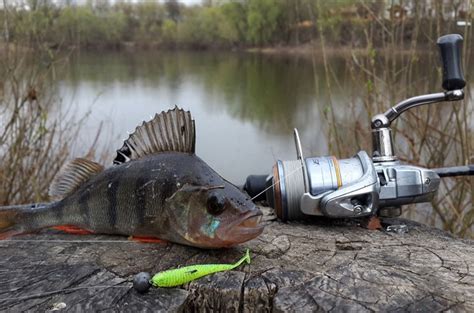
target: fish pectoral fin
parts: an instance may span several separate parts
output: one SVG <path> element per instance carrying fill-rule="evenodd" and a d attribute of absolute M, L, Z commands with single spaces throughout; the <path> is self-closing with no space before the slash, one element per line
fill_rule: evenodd
<path fill-rule="evenodd" d="M 133 241 L 136 241 L 142 243 L 165 243 L 168 241 L 160 239 L 156 237 L 146 236 L 130 236 L 129 239 Z"/>
<path fill-rule="evenodd" d="M 193 269 L 188 271 L 185 273 L 192 274 L 193 274 L 197 272 L 199 270 L 195 269 Z"/>
<path fill-rule="evenodd" d="M 194 154 L 195 150 L 195 123 L 191 116 L 190 112 L 179 109 L 177 106 L 173 109 L 155 115 L 151 121 L 141 123 L 135 130 L 124 142 L 123 146 L 119 149 L 113 163 L 120 164 L 149 155 L 167 152 L 181 152 Z"/>
<path fill-rule="evenodd" d="M 65 232 L 70 234 L 81 235 L 88 235 L 93 234 L 93 232 L 89 230 L 84 229 L 76 226 L 70 225 L 59 225 L 61 226 L 57 226 L 51 227 L 54 229 Z"/>
<path fill-rule="evenodd" d="M 55 177 L 49 189 L 49 195 L 51 199 L 57 201 L 62 199 L 73 192 L 81 185 L 95 175 L 103 171 L 104 167 L 100 164 L 84 158 L 77 158 L 65 164 Z"/>

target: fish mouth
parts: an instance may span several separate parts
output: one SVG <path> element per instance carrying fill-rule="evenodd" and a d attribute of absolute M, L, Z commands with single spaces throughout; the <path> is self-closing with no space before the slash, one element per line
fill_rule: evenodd
<path fill-rule="evenodd" d="M 233 227 L 248 228 L 254 228 L 263 227 L 260 223 L 262 219 L 262 213 L 258 212 L 260 213 L 255 213 L 249 216 L 244 218 L 244 220 L 237 225 Z"/>
<path fill-rule="evenodd" d="M 228 228 L 220 237 L 232 245 L 245 242 L 255 238 L 261 234 L 264 230 L 264 226 L 261 222 L 263 215 L 258 209 L 258 212 L 250 212 L 245 215 L 239 220 Z"/>

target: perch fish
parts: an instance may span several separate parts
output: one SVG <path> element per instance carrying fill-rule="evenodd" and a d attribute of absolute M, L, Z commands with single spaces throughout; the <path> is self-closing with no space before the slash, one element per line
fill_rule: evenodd
<path fill-rule="evenodd" d="M 249 197 L 235 186 L 225 180 L 195 154 L 195 124 L 189 111 L 176 108 L 156 115 L 153 119 L 138 126 L 117 152 L 113 166 L 106 169 L 98 163 L 82 158 L 73 160 L 60 171 L 50 187 L 50 195 L 54 202 L 36 206 L 16 206 L 0 208 L 0 238 L 6 238 L 14 235 L 59 225 L 71 225 L 97 233 L 155 237 L 176 243 L 203 248 L 217 248 L 228 247 L 256 238 L 264 229 L 260 223 L 262 214 Z"/>

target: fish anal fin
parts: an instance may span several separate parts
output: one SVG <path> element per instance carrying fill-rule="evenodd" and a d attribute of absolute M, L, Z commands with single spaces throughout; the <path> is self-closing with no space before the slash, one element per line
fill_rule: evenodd
<path fill-rule="evenodd" d="M 65 164 L 55 177 L 49 189 L 49 195 L 51 199 L 57 201 L 62 199 L 76 190 L 81 185 L 95 175 L 103 171 L 104 167 L 100 164 L 84 158 L 77 158 Z"/>
<path fill-rule="evenodd" d="M 156 237 L 146 236 L 130 236 L 129 239 L 133 241 L 136 241 L 142 243 L 166 243 L 167 241 L 160 239 Z"/>
<path fill-rule="evenodd" d="M 125 140 L 123 146 L 119 149 L 113 163 L 120 164 L 149 155 L 167 152 L 172 152 L 195 153 L 195 123 L 189 111 L 185 111 L 176 106 L 174 109 L 156 114 L 149 122 L 144 122 L 136 128 L 134 132 Z"/>
<path fill-rule="evenodd" d="M 89 235 L 95 233 L 93 232 L 76 226 L 70 225 L 59 225 L 61 226 L 57 226 L 51 227 L 54 229 L 65 232 L 70 234 L 81 235 Z"/>

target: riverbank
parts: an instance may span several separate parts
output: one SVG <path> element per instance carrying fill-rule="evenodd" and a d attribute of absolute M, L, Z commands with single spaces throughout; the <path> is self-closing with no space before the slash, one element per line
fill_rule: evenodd
<path fill-rule="evenodd" d="M 423 54 L 432 53 L 433 51 L 428 50 L 423 46 L 418 47 L 415 49 L 401 49 L 379 48 L 373 49 L 369 48 L 344 46 L 328 46 L 323 49 L 322 45 L 318 43 L 307 44 L 296 46 L 279 46 L 255 47 L 243 49 L 243 51 L 251 53 L 259 53 L 271 55 L 305 56 L 318 55 L 323 55 L 323 53 L 333 56 L 352 56 L 350 55 L 366 56 L 374 53 L 374 51 L 381 55 L 393 54 L 402 55 L 407 55 L 415 53 Z"/>
<path fill-rule="evenodd" d="M 66 51 L 105 52 L 119 52 L 121 51 L 130 53 L 139 52 L 148 52 L 152 51 L 163 52 L 175 51 L 180 52 L 226 52 L 253 53 L 271 55 L 300 56 L 323 55 L 323 52 L 328 55 L 337 56 L 350 56 L 352 55 L 365 56 L 376 53 L 382 55 L 410 55 L 414 53 L 421 54 L 433 53 L 433 49 L 427 49 L 426 45 L 419 45 L 413 49 L 409 48 L 402 48 L 398 46 L 394 49 L 389 47 L 380 48 L 360 47 L 353 47 L 345 45 L 328 45 L 323 47 L 320 42 L 316 42 L 297 45 L 242 46 L 226 47 L 215 46 L 203 47 L 184 45 L 171 45 L 158 42 L 150 42 L 145 44 L 129 41 L 114 45 L 96 45 L 59 47 L 52 45 L 50 47 Z"/>

